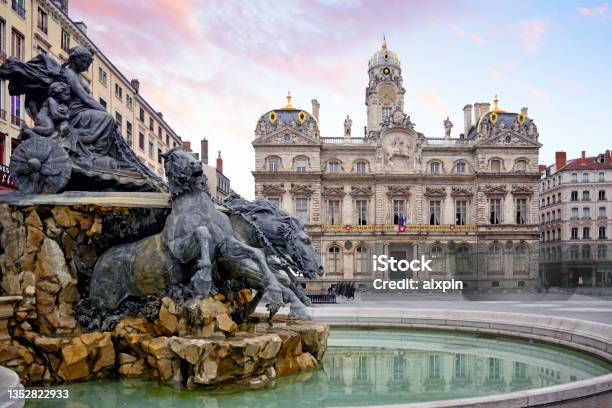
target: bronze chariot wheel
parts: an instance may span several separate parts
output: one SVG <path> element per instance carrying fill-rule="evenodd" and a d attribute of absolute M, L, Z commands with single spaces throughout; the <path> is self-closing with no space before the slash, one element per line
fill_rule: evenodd
<path fill-rule="evenodd" d="M 70 179 L 72 168 L 72 164 L 68 155 L 64 149 L 55 142 L 45 137 L 33 137 L 18 145 L 11 157 L 11 161 L 9 166 L 10 172 L 15 184 L 23 194 L 39 194 L 56 193 L 62 190 L 67 184 Z"/>

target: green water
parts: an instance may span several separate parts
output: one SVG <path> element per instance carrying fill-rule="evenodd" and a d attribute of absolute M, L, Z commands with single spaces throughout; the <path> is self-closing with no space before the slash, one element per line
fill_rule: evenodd
<path fill-rule="evenodd" d="M 70 406 L 74 408 L 99 407 L 191 407 L 196 406 L 216 408 L 260 407 L 273 408 L 315 408 L 391 404 L 471 397 L 544 387 L 592 378 L 612 372 L 612 366 L 604 361 L 567 349 L 537 342 L 499 337 L 484 336 L 435 331 L 405 330 L 354 330 L 334 329 L 329 339 L 329 346 L 322 369 L 316 372 L 279 378 L 265 390 L 204 390 L 190 391 L 179 387 L 161 386 L 156 383 L 137 380 L 108 380 L 74 384 L 62 387 L 70 389 L 70 405 L 66 401 L 48 402 L 27 401 L 26 407 Z"/>

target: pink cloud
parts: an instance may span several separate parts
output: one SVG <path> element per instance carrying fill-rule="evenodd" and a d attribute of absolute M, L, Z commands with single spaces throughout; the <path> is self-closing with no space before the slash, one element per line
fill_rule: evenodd
<path fill-rule="evenodd" d="M 552 98 L 545 91 L 540 88 L 533 85 L 526 85 L 526 90 L 533 95 L 538 97 L 542 99 L 546 104 L 550 104 L 552 102 Z"/>
<path fill-rule="evenodd" d="M 462 26 L 455 24 L 449 24 L 448 26 L 449 30 L 453 32 L 454 35 L 460 38 L 467 38 L 473 42 L 479 45 L 483 45 L 487 42 L 482 36 L 477 33 L 470 32 L 468 33 Z"/>
<path fill-rule="evenodd" d="M 483 45 L 487 42 L 486 41 L 483 37 L 476 33 L 472 33 L 471 32 L 470 37 L 474 43 L 475 42 L 476 44 Z"/>
<path fill-rule="evenodd" d="M 443 117 L 448 114 L 448 110 L 444 104 L 440 100 L 431 90 L 421 89 L 415 91 L 416 97 L 420 99 L 434 111 L 439 117 Z"/>
<path fill-rule="evenodd" d="M 581 15 L 585 17 L 593 17 L 604 16 L 612 19 L 612 15 L 609 10 L 607 3 L 604 3 L 599 6 L 593 7 L 577 7 L 577 12 Z"/>
<path fill-rule="evenodd" d="M 524 49 L 530 54 L 534 54 L 538 52 L 540 47 L 541 38 L 545 31 L 546 27 L 546 23 L 544 21 L 537 19 L 518 22 L 518 29 L 519 39 Z"/>
<path fill-rule="evenodd" d="M 505 74 L 498 70 L 494 68 L 489 68 L 488 71 L 488 73 L 492 75 L 494 77 L 499 80 L 506 81 L 508 80 L 508 78 Z"/>
<path fill-rule="evenodd" d="M 71 5 L 71 18 L 88 23 L 88 35 L 128 78 L 140 78 L 141 92 L 155 108 L 164 112 L 164 118 L 186 140 L 197 146 L 202 136 L 233 153 L 225 156 L 227 169 L 234 169 L 238 191 L 250 192 L 252 180 L 243 158 L 253 156 L 250 143 L 257 118 L 268 109 L 281 106 L 287 89 L 294 91 L 295 105 L 306 108 L 311 97 L 327 98 L 333 103 L 335 94 L 345 100 L 341 104 L 350 103 L 362 93 L 366 61 L 380 46 L 380 38 L 385 31 L 390 50 L 397 50 L 419 23 L 429 18 L 432 23 L 444 24 L 462 13 L 461 3 L 448 0 L 425 2 L 414 0 L 388 0 L 382 8 L 378 2 L 363 0 L 335 3 L 316 1 L 295 1 L 288 7 L 271 7 L 271 2 L 194 0 L 108 0 L 104 2 L 85 0 L 72 0 Z M 232 156 L 241 159 L 232 164 Z"/>
<path fill-rule="evenodd" d="M 546 104 L 550 104 L 552 102 L 552 98 L 547 92 L 540 88 L 534 85 L 524 83 L 513 79 L 503 72 L 497 69 L 493 68 L 489 68 L 487 72 L 496 79 L 518 89 L 523 89 L 527 92 L 537 97 L 542 99 Z"/>
<path fill-rule="evenodd" d="M 450 30 L 454 32 L 457 36 L 461 37 L 465 37 L 465 31 L 461 26 L 453 24 L 450 24 L 449 27 Z"/>

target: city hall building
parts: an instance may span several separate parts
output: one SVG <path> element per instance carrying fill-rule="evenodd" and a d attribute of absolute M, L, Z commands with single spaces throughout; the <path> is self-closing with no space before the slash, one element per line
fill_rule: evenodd
<path fill-rule="evenodd" d="M 292 105 L 290 95 L 287 106 L 265 112 L 257 122 L 253 144 L 255 152 L 255 193 L 257 198 L 270 200 L 299 217 L 303 222 L 323 260 L 325 277 L 310 284 L 324 289 L 334 282 L 351 280 L 367 288 L 375 278 L 461 279 L 468 288 L 501 288 L 534 287 L 538 285 L 539 213 L 538 130 L 525 107 L 515 114 L 500 109 L 496 96 L 493 107 L 488 102 L 464 106 L 464 129 L 460 137 L 451 137 L 452 124 L 447 117 L 440 135 L 428 136 L 416 129 L 404 106 L 404 88 L 399 57 L 383 44 L 368 61 L 368 81 L 365 91 L 367 125 L 363 138 L 351 135 L 351 120 L 346 117 L 344 134 L 337 137 L 321 136 L 318 124 L 319 102 L 312 100 L 312 113 Z M 413 274 L 393 271 L 377 272 L 372 269 L 372 256 L 382 254 L 408 260 L 424 257 L 432 260 L 432 270 Z"/>

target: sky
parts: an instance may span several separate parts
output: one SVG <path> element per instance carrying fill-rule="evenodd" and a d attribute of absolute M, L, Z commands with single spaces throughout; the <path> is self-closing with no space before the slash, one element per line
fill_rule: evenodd
<path fill-rule="evenodd" d="M 578 157 L 582 149 L 592 156 L 612 147 L 612 6 L 606 2 L 553 0 L 509 1 L 323 0 L 244 1 L 166 0 L 71 0 L 70 18 L 87 23 L 88 35 L 128 78 L 140 79 L 140 92 L 184 140 L 191 140 L 193 151 L 199 151 L 201 137 L 208 138 L 211 160 L 221 149 L 225 171 L 234 190 L 252 199 L 254 154 L 252 144 L 257 119 L 269 110 L 284 106 L 289 89 L 293 96 L 293 105 L 310 112 L 313 97 L 320 101 L 320 130 L 323 137 L 341 136 L 347 113 L 353 121 L 353 135 L 361 135 L 366 121 L 365 92 L 368 60 L 379 48 L 384 34 L 389 49 L 400 57 L 405 90 L 405 110 L 420 131 L 429 137 L 444 137 L 443 119 L 448 115 L 454 124 L 453 136 L 457 137 L 463 128 L 463 106 L 477 102 L 491 102 L 497 93 L 501 109 L 517 113 L 525 105 L 538 127 L 541 142 L 540 163 L 552 164 L 555 150 L 566 150 L 569 158 Z"/>

